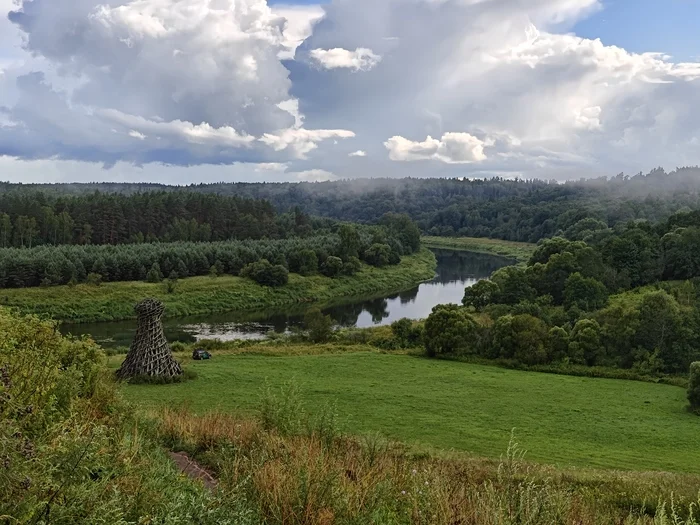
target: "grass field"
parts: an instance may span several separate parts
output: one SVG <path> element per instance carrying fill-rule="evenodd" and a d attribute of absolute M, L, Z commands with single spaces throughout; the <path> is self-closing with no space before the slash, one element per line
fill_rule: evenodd
<path fill-rule="evenodd" d="M 515 259 L 521 262 L 527 262 L 536 248 L 535 244 L 484 238 L 462 237 L 442 237 L 426 236 L 421 238 L 423 245 L 432 248 L 450 248 L 462 250 L 480 252 L 493 254 Z"/>
<path fill-rule="evenodd" d="M 199 375 L 198 379 L 184 384 L 163 386 L 129 385 L 123 387 L 127 398 L 148 405 L 186 405 L 196 412 L 215 410 L 247 413 L 256 410 L 264 383 L 278 386 L 291 379 L 299 386 L 310 412 L 329 402 L 335 403 L 344 431 L 354 434 L 378 431 L 391 438 L 422 446 L 456 450 L 487 457 L 499 457 L 506 449 L 512 428 L 532 460 L 564 466 L 578 466 L 632 470 L 657 470 L 700 473 L 700 419 L 686 411 L 685 391 L 678 387 L 629 381 L 558 376 L 398 355 L 362 352 L 362 346 L 344 353 L 278 356 L 261 355 L 266 347 L 260 346 L 257 354 L 216 355 L 212 361 L 187 363 Z M 122 356 L 112 358 L 111 364 L 116 367 Z"/>
<path fill-rule="evenodd" d="M 175 293 L 168 294 L 164 285 L 141 282 L 124 282 L 106 283 L 99 286 L 85 285 L 14 289 L 4 289 L 0 295 L 0 305 L 17 308 L 21 313 L 46 314 L 57 320 L 80 323 L 124 320 L 136 317 L 132 307 L 145 297 L 156 297 L 165 303 L 165 317 L 174 317 L 244 310 L 255 310 L 304 303 L 323 303 L 343 298 L 403 291 L 435 276 L 436 261 L 433 253 L 424 248 L 419 253 L 404 257 L 399 265 L 381 268 L 364 265 L 359 274 L 332 279 L 319 275 L 305 277 L 290 273 L 288 285 L 278 288 L 263 287 L 248 279 L 233 276 L 209 277 L 195 277 L 179 280 Z"/>

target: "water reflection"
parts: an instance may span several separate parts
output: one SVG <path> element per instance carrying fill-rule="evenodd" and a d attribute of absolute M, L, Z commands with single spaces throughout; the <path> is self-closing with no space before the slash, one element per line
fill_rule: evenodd
<path fill-rule="evenodd" d="M 427 317 L 436 304 L 460 303 L 465 288 L 488 276 L 497 269 L 513 262 L 507 259 L 479 253 L 449 250 L 434 250 L 438 262 L 435 279 L 405 291 L 378 298 L 350 301 L 344 304 L 337 304 L 324 310 L 339 325 L 345 327 L 367 327 L 389 323 L 404 317 L 419 319 Z M 212 338 L 227 340 L 264 337 L 268 332 L 284 333 L 295 327 L 301 327 L 304 315 L 310 305 L 298 305 L 279 310 L 228 313 L 164 320 L 165 335 L 171 341 L 194 342 L 201 339 Z M 124 322 L 65 325 L 61 328 L 64 333 L 90 334 L 104 346 L 128 346 L 135 332 L 135 321 Z"/>

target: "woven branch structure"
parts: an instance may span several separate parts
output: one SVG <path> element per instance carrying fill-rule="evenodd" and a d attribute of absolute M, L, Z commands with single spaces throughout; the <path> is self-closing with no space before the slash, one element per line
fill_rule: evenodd
<path fill-rule="evenodd" d="M 162 302 L 154 299 L 146 299 L 134 306 L 137 313 L 137 331 L 126 358 L 122 365 L 116 374 L 119 379 L 126 379 L 137 376 L 149 376 L 172 377 L 182 374 L 182 368 L 173 356 L 164 334 L 161 318 L 165 308 Z"/>

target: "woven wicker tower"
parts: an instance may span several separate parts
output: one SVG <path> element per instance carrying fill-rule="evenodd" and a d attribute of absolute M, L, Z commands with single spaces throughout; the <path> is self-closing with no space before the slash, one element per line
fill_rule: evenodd
<path fill-rule="evenodd" d="M 154 299 L 146 299 L 134 306 L 137 313 L 137 331 L 126 358 L 122 365 L 116 374 L 119 379 L 127 379 L 132 377 L 145 375 L 149 376 L 172 377 L 182 374 L 182 369 L 180 365 L 174 358 L 163 332 L 161 317 L 165 309 L 163 303 Z"/>

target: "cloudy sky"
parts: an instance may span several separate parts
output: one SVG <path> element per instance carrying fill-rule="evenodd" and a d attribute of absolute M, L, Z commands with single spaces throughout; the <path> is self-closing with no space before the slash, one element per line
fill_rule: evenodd
<path fill-rule="evenodd" d="M 321 4 L 304 1 L 284 4 L 255 0 L 0 0 L 0 181 L 150 181 L 181 184 L 220 181 L 309 181 L 339 178 L 429 176 L 576 178 L 700 164 L 700 41 L 696 34 L 700 3 L 695 0 L 334 0 Z"/>

